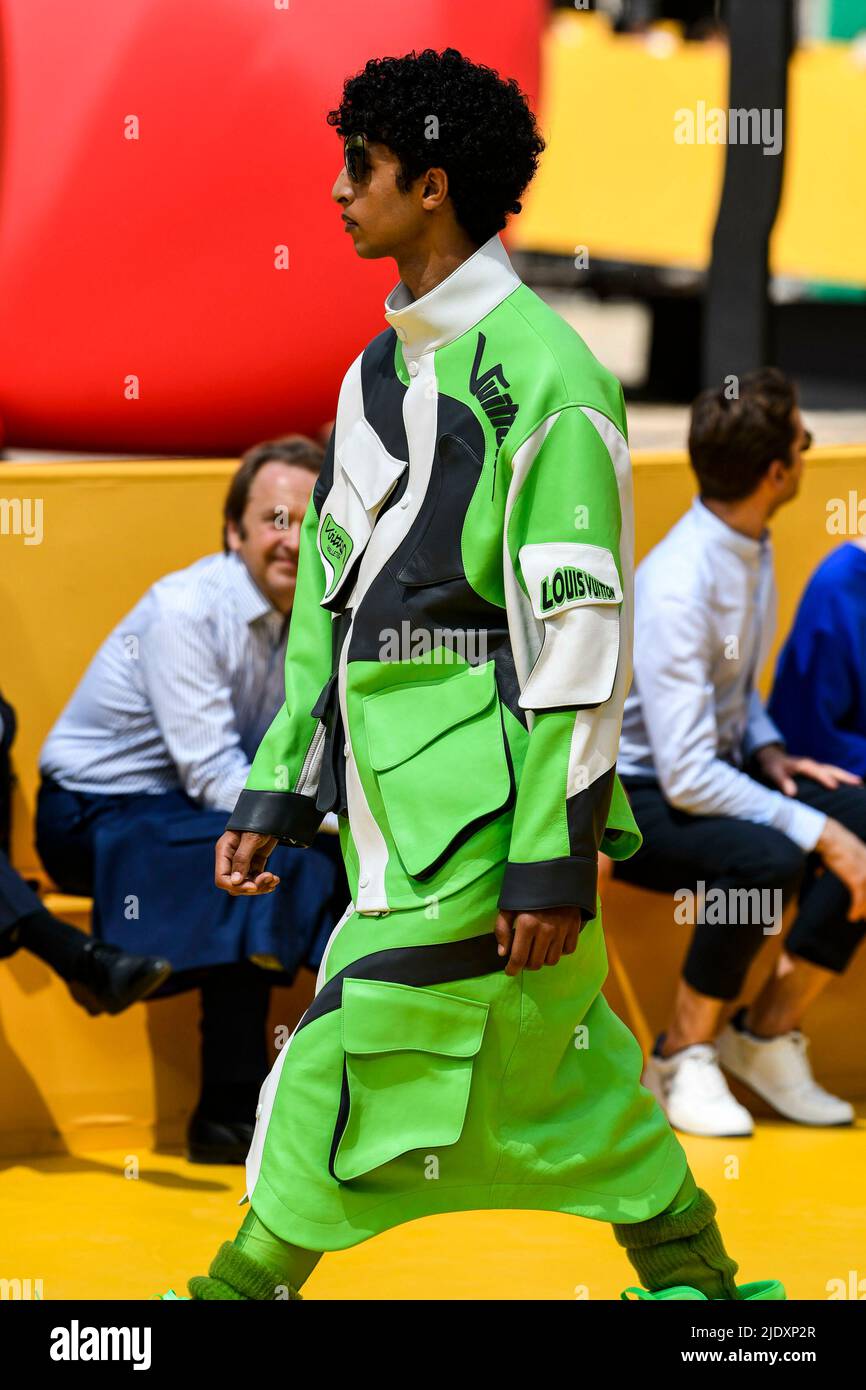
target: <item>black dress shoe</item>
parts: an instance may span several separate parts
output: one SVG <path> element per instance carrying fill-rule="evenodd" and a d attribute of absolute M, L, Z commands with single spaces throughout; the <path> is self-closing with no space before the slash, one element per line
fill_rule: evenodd
<path fill-rule="evenodd" d="M 195 1111 L 190 1120 L 187 1133 L 187 1158 L 189 1162 L 209 1164 L 244 1164 L 252 1142 L 254 1127 L 252 1123 L 237 1121 L 224 1121 L 210 1119 Z"/>
<path fill-rule="evenodd" d="M 130 954 L 115 946 L 92 937 L 84 945 L 77 978 L 67 982 L 74 999 L 92 1015 L 103 1013 L 117 1014 L 154 991 L 171 974 L 171 964 L 163 958 Z"/>

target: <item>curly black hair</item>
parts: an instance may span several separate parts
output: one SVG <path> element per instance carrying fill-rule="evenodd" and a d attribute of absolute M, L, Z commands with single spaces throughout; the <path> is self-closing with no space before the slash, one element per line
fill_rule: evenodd
<path fill-rule="evenodd" d="M 472 62 L 453 47 L 439 52 L 429 48 L 403 56 L 368 60 L 362 71 L 345 81 L 340 106 L 328 113 L 327 121 L 343 139 L 354 133 L 364 133 L 370 143 L 384 143 L 401 161 L 397 182 L 402 193 L 431 166 L 445 169 L 456 220 L 479 246 L 505 227 L 508 214 L 521 211 L 520 197 L 533 177 L 545 145 L 525 96 L 514 78 L 504 79 L 492 68 Z"/>

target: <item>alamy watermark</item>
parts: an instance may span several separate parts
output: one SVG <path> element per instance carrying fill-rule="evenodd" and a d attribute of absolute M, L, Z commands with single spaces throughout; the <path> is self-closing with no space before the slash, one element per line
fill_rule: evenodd
<path fill-rule="evenodd" d="M 151 1327 L 111 1326 L 82 1326 L 78 1319 L 73 1319 L 69 1326 L 58 1326 L 52 1329 L 49 1356 L 54 1361 L 114 1361 L 131 1362 L 135 1371 L 149 1369 L 152 1361 L 151 1350 L 152 1331 Z"/>
<path fill-rule="evenodd" d="M 43 1299 L 43 1278 L 0 1278 L 0 1301 L 39 1301 Z"/>
<path fill-rule="evenodd" d="M 866 497 L 862 498 L 855 489 L 850 489 L 847 494 L 847 498 L 829 498 L 826 503 L 826 529 L 829 535 L 846 536 L 866 536 Z"/>
<path fill-rule="evenodd" d="M 25 545 L 41 545 L 44 536 L 43 523 L 43 514 L 44 506 L 42 498 L 0 498 L 0 536 L 14 535 L 22 537 Z"/>
<path fill-rule="evenodd" d="M 777 156 L 783 147 L 783 110 L 779 108 L 730 108 L 708 107 L 705 101 L 699 100 L 694 108 L 678 108 L 674 113 L 674 139 L 677 144 L 699 144 L 760 145 L 764 155 Z"/>
<path fill-rule="evenodd" d="M 379 660 L 383 662 L 399 662 L 433 664 L 468 664 L 474 666 L 487 664 L 487 629 L 457 628 L 414 628 L 409 620 L 403 620 L 399 628 L 385 628 L 380 631 Z"/>
<path fill-rule="evenodd" d="M 775 935 L 781 931 L 784 906 L 782 890 L 778 888 L 730 888 L 712 887 L 707 889 L 705 881 L 699 880 L 694 888 L 681 888 L 674 891 L 674 921 L 680 925 L 762 925 L 764 935 Z"/>

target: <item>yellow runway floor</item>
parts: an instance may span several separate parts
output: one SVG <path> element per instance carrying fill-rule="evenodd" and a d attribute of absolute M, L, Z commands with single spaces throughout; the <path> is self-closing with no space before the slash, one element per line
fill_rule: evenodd
<path fill-rule="evenodd" d="M 220 1242 L 233 1235 L 246 1210 L 236 1205 L 244 1190 L 242 1168 L 192 1166 L 178 1155 L 101 1151 L 74 1156 L 5 1160 L 0 1171 L 0 1279 L 41 1280 L 44 1299 L 144 1299 L 171 1286 L 180 1294 L 190 1273 L 203 1273 Z M 811 1130 L 763 1120 L 751 1140 L 683 1139 L 696 1178 L 715 1198 L 726 1246 L 740 1264 L 739 1281 L 780 1277 L 795 1300 L 852 1297 L 866 1298 L 866 1114 L 862 1105 L 855 1129 Z M 303 1290 L 308 1299 L 612 1299 L 634 1281 L 630 1265 L 605 1224 L 550 1213 L 528 1212 L 476 1212 L 428 1218 L 395 1229 L 349 1251 L 325 1256 Z"/>

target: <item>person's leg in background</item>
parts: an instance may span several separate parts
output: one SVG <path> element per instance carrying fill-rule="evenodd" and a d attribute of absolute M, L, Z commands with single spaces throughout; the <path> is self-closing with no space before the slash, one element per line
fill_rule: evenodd
<path fill-rule="evenodd" d="M 727 905 L 723 922 L 696 922 L 683 968 L 681 995 L 689 1000 L 678 1007 L 662 1048 L 662 1056 L 698 1040 L 694 1030 L 701 1027 L 700 1016 L 703 1000 L 717 1022 L 711 1037 L 715 1035 L 722 1010 L 740 995 L 749 969 L 769 934 L 779 934 L 784 908 L 797 892 L 805 869 L 805 857 L 792 840 L 774 829 L 747 822 L 725 821 L 719 831 L 720 843 L 716 852 L 726 865 L 722 873 L 715 862 L 705 875 L 701 863 L 697 877 L 705 879 L 708 897 L 712 889 L 721 890 Z M 746 913 L 746 921 L 738 920 L 740 911 Z M 770 908 L 765 918 L 762 907 Z M 760 897 L 749 897 L 756 890 Z"/>
<path fill-rule="evenodd" d="M 819 1086 L 813 1077 L 800 1027 L 806 1011 L 832 980 L 844 972 L 866 932 L 866 921 L 849 921 L 850 892 L 833 872 L 822 872 L 819 857 L 811 855 L 799 897 L 798 912 L 775 967 L 754 1001 L 738 1011 L 720 1039 L 720 1052 L 724 1066 L 787 1118 L 799 1123 L 823 1125 L 851 1124 L 856 1114 L 850 1103 Z M 844 784 L 832 790 L 809 778 L 797 778 L 798 799 L 836 819 L 861 839 L 866 841 L 866 788 Z"/>
<path fill-rule="evenodd" d="M 201 986 L 201 1089 L 198 1105 L 190 1121 L 188 1133 L 188 1156 L 193 1162 L 244 1163 L 252 1139 L 258 1095 L 270 1068 L 266 1031 L 271 990 L 271 973 L 247 960 L 236 964 L 213 967 L 205 972 Z"/>
<path fill-rule="evenodd" d="M 760 911 L 749 921 L 728 920 L 733 911 L 722 913 L 722 923 L 696 921 L 678 987 L 672 1017 L 648 1058 L 644 1082 L 661 1103 L 673 1125 L 690 1133 L 721 1136 L 752 1133 L 753 1123 L 749 1112 L 733 1098 L 719 1066 L 716 1042 L 725 1009 L 741 991 L 748 969 L 776 921 L 765 923 Z M 697 898 L 701 882 L 707 892 L 720 889 L 726 904 L 754 905 L 747 890 L 757 890 L 761 904 L 778 896 L 783 906 L 797 891 L 806 862 L 795 843 L 774 829 L 728 818 L 691 816 L 670 806 L 657 786 L 635 786 L 626 788 L 645 839 L 641 849 L 629 860 L 614 864 L 615 878 L 670 895 L 688 888 Z"/>
<path fill-rule="evenodd" d="M 157 795 L 90 796 L 72 792 L 45 778 L 39 794 L 38 845 L 47 869 L 67 891 L 91 891 L 96 900 L 103 934 L 116 948 L 134 940 L 170 956 L 175 970 L 160 998 L 194 988 L 201 996 L 201 1093 L 187 1131 L 187 1154 L 192 1162 L 243 1164 L 253 1135 L 258 1093 L 270 1067 L 266 1029 L 272 984 L 293 977 L 320 925 L 329 921 L 330 898 L 334 888 L 334 862 L 321 846 L 303 850 L 280 847 L 274 863 L 283 880 L 281 894 L 256 903 L 223 895 L 213 887 L 213 845 L 224 827 L 226 813 L 200 809 L 180 789 Z M 129 894 L 136 896 L 139 915 L 127 922 L 113 915 Z M 148 858 L 154 839 L 160 848 L 160 881 L 153 883 Z M 272 960 L 274 970 L 255 965 L 247 956 Z"/>
<path fill-rule="evenodd" d="M 115 1014 L 153 993 L 171 973 L 171 964 L 164 956 L 132 953 L 86 934 L 50 915 L 33 893 L 34 914 L 19 937 L 19 945 L 44 959 L 69 985 L 74 998 L 93 1015 L 105 1012 Z M 115 797 L 89 797 L 69 792 L 49 779 L 43 779 L 37 798 L 36 847 L 49 875 L 61 891 L 76 896 L 92 897 L 92 829 L 102 805 L 115 802 Z"/>
<path fill-rule="evenodd" d="M 797 916 L 788 935 L 778 967 L 747 1012 L 746 1025 L 756 1035 L 769 1037 L 798 1028 L 808 1007 L 835 976 L 843 974 L 866 932 L 866 921 L 849 921 L 850 894 L 844 884 L 831 872 L 817 872 L 820 866 L 816 856 L 812 857 L 800 895 Z M 866 787 L 843 785 L 831 790 L 808 778 L 798 778 L 798 798 L 835 819 L 866 842 Z"/>
<path fill-rule="evenodd" d="M 45 909 L 37 894 L 12 867 L 4 853 L 0 850 L 0 957 L 10 956 L 19 949 L 26 949 L 41 959 L 66 981 L 74 978 L 87 938 L 68 923 L 62 922 Z"/>
<path fill-rule="evenodd" d="M 695 893 L 697 883 L 704 883 L 707 895 L 720 888 L 728 902 L 731 891 L 755 889 L 781 893 L 782 906 L 795 894 L 805 867 L 805 858 L 793 841 L 774 829 L 725 817 L 695 817 L 671 807 L 657 788 L 629 792 L 645 841 L 635 857 L 614 865 L 614 877 L 651 890 L 672 893 L 688 889 Z M 684 963 L 681 985 L 671 1022 L 663 1037 L 660 1054 L 667 1056 L 685 1047 L 714 1040 L 725 1005 L 737 997 L 750 966 L 765 939 L 765 926 L 774 927 L 759 916 L 756 921 L 711 923 L 696 921 Z"/>
<path fill-rule="evenodd" d="M 49 912 L 36 894 L 12 867 L 0 851 L 0 959 L 20 949 L 26 950 L 46 963 L 69 987 L 74 999 L 92 1015 L 104 1012 L 116 1014 L 153 991 L 170 973 L 169 963 L 161 958 L 135 956 L 104 945 Z"/>

